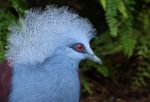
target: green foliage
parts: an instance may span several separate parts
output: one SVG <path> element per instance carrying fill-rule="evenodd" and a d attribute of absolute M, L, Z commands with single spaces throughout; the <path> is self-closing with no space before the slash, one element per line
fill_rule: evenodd
<path fill-rule="evenodd" d="M 134 76 L 131 76 L 130 80 L 133 80 L 133 87 L 147 86 L 146 85 L 146 79 L 150 79 L 150 71 L 149 73 L 150 67 L 150 63 L 149 65 L 150 59 L 150 28 L 150 11 L 147 6 L 150 1 L 146 0 L 142 1 L 145 3 L 141 4 L 138 4 L 139 2 L 135 0 L 99 0 L 105 12 L 106 21 L 108 25 L 110 33 L 110 35 L 105 35 L 109 32 L 104 33 L 101 37 L 101 41 L 99 41 L 101 44 L 102 54 L 104 57 L 105 62 L 107 62 L 107 58 L 113 56 L 118 53 L 123 54 L 126 56 L 129 61 L 131 60 L 129 59 L 135 58 L 133 62 L 131 63 L 135 63 L 136 67 L 129 66 L 132 68 L 136 68 Z M 111 67 L 118 68 L 124 67 L 128 65 L 120 65 L 117 61 L 117 64 L 115 65 L 108 63 L 104 66 L 107 66 L 109 70 L 108 72 L 111 71 Z M 136 10 L 136 6 L 140 6 L 140 9 Z M 116 70 L 112 72 L 116 73 L 118 71 Z M 110 78 L 115 78 L 112 76 L 110 74 L 108 75 L 112 77 Z M 140 60 L 141 61 L 137 62 L 136 61 L 140 59 Z M 107 39 L 107 41 L 106 41 L 102 39 Z M 102 74 L 106 72 L 101 72 Z M 113 38 L 110 37 L 112 36 Z"/>
<path fill-rule="evenodd" d="M 12 0 L 10 1 L 11 3 L 13 8 L 17 11 L 20 16 L 24 15 L 26 11 L 25 11 L 28 7 L 28 6 L 24 0 Z"/>
<path fill-rule="evenodd" d="M 5 52 L 7 48 L 7 40 L 6 40 L 9 34 L 8 30 L 9 26 L 13 21 L 14 23 L 15 18 L 17 18 L 13 13 L 6 8 L 2 8 L 1 10 L 0 8 L 0 63 L 5 57 Z M 14 9 L 15 9 L 17 13 L 19 16 L 20 17 L 25 14 L 26 11 L 24 10 L 26 10 L 28 6 L 24 4 L 25 2 L 21 0 L 9 0 L 11 1 L 7 3 L 12 5 L 8 5 L 10 6 Z"/>
<path fill-rule="evenodd" d="M 90 94 L 92 94 L 92 91 L 89 85 L 89 83 L 86 78 L 87 77 L 83 77 L 82 75 L 81 79 L 81 83 L 82 83 L 85 90 Z"/>
<path fill-rule="evenodd" d="M 120 44 L 121 48 L 125 55 L 128 55 L 126 56 L 131 57 L 133 54 L 133 52 L 135 48 L 136 43 L 136 39 L 134 35 L 131 35 L 125 34 L 121 36 L 120 40 Z"/>
<path fill-rule="evenodd" d="M 1 21 L 0 26 L 0 60 L 1 62 L 4 58 L 5 57 L 6 43 L 7 42 L 6 39 L 8 35 L 8 29 L 7 29 L 9 25 L 14 19 L 14 17 L 11 13 L 4 10 L 0 10 L 0 23 Z"/>
<path fill-rule="evenodd" d="M 112 79 L 115 83 L 117 80 L 119 84 L 118 76 L 121 71 L 125 73 L 129 76 L 128 80 L 133 82 L 132 83 L 132 87 L 134 88 L 143 87 L 147 87 L 148 85 L 147 79 L 148 80 L 150 80 L 150 10 L 148 6 L 147 6 L 150 2 L 150 0 L 141 0 L 143 1 L 137 0 L 99 0 L 100 6 L 102 6 L 105 12 L 105 17 L 108 28 L 104 33 L 99 36 L 92 42 L 92 46 L 94 46 L 94 52 L 102 59 L 103 63 L 102 65 L 95 64 L 94 62 L 86 61 L 81 64 L 81 81 L 85 89 L 88 93 L 92 94 L 92 92 L 88 78 L 88 75 L 85 74 L 92 71 L 94 71 L 96 75 L 101 76 Z M 29 1 L 27 4 L 27 0 L 10 0 L 6 8 L 0 8 L 0 61 L 4 60 L 4 55 L 7 48 L 7 42 L 6 40 L 8 36 L 8 29 L 9 24 L 17 18 L 20 17 L 26 13 L 26 11 L 29 7 Z M 125 76 L 121 76 L 121 78 L 127 77 Z M 35 2 L 40 2 L 40 0 L 39 0 Z M 51 0 L 49 0 L 50 3 Z"/>
<path fill-rule="evenodd" d="M 116 17 L 117 15 L 117 9 L 115 0 L 106 0 L 106 7 L 105 5 L 106 8 L 105 9 L 106 13 L 105 11 L 106 19 L 106 20 L 108 24 L 110 30 L 110 34 L 114 37 L 116 37 L 118 32 L 118 26 Z"/>
<path fill-rule="evenodd" d="M 147 62 L 143 62 L 143 64 L 142 62 L 138 68 L 138 70 L 135 77 L 134 76 L 133 81 L 134 89 L 136 89 L 137 88 L 138 90 L 138 87 L 144 86 L 148 86 L 147 85 L 145 81 L 146 79 L 150 79 L 150 64 Z M 136 86 L 136 87 L 135 88 L 135 86 Z"/>

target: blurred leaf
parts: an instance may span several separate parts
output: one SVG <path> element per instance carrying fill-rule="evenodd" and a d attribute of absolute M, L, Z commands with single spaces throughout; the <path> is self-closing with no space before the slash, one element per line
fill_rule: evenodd
<path fill-rule="evenodd" d="M 125 34 L 121 36 L 121 42 L 120 40 L 122 51 L 123 49 L 124 54 L 128 56 L 129 57 L 131 57 L 135 48 L 136 42 L 136 38 L 132 35 L 126 34 L 125 36 Z"/>
<path fill-rule="evenodd" d="M 81 82 L 86 91 L 90 94 L 92 94 L 92 91 L 90 87 L 88 82 L 85 77 L 83 78 L 81 78 Z"/>
<path fill-rule="evenodd" d="M 116 2 L 113 0 L 106 0 L 106 8 L 105 12 L 106 20 L 110 30 L 110 35 L 111 33 L 112 37 L 116 37 L 118 32 L 118 28 L 117 19 L 116 20 L 117 13 Z"/>
<path fill-rule="evenodd" d="M 119 11 L 123 16 L 125 18 L 127 18 L 128 17 L 126 8 L 124 3 L 123 0 L 116 0 L 117 3 L 116 4 Z"/>
<path fill-rule="evenodd" d="M 145 77 L 150 78 L 150 72 L 145 71 L 141 74 Z"/>
<path fill-rule="evenodd" d="M 5 56 L 5 52 L 6 48 L 5 48 L 7 41 L 7 39 L 6 41 L 9 32 L 8 31 L 8 27 L 10 23 L 14 20 L 14 17 L 11 13 L 4 10 L 0 9 L 0 23 L 1 21 L 0 26 L 0 61 L 2 61 L 3 60 Z"/>
<path fill-rule="evenodd" d="M 97 72 L 98 72 L 104 76 L 105 77 L 109 77 L 109 70 L 106 66 L 102 65 L 99 67 L 97 67 Z"/>
<path fill-rule="evenodd" d="M 106 0 L 99 0 L 99 1 L 105 11 L 106 8 Z"/>
<path fill-rule="evenodd" d="M 26 11 L 24 10 L 27 10 L 28 6 L 25 0 L 11 0 L 12 5 L 20 15 L 20 16 L 25 14 Z"/>

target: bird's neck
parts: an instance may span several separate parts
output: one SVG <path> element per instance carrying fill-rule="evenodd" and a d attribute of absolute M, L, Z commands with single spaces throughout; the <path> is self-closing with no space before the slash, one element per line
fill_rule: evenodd
<path fill-rule="evenodd" d="M 65 70 L 69 70 L 67 69 L 66 68 L 71 67 L 69 69 L 71 68 L 73 70 L 78 70 L 78 66 L 80 61 L 78 60 L 72 59 L 64 55 L 57 55 L 52 58 L 49 58 L 46 60 L 45 61 L 43 64 L 46 65 L 50 65 L 54 67 L 56 66 L 61 67 L 63 67 L 64 69 Z"/>
<path fill-rule="evenodd" d="M 12 84 L 13 84 L 12 91 L 10 99 L 11 101 L 9 102 L 48 102 L 51 100 L 55 100 L 52 102 L 78 102 L 79 100 L 79 89 L 80 89 L 78 73 L 77 68 L 78 70 L 78 64 L 77 62 L 66 57 L 62 58 L 63 56 L 56 56 L 58 57 L 53 57 L 53 59 L 50 58 L 45 61 L 44 63 L 37 65 L 30 65 L 14 64 L 14 74 Z M 24 98 L 27 97 L 29 98 Z"/>

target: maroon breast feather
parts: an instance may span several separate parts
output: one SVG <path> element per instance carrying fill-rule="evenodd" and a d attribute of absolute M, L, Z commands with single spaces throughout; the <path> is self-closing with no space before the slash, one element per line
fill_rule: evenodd
<path fill-rule="evenodd" d="M 6 60 L 1 64 L 0 65 L 0 102 L 8 102 L 8 98 L 10 94 L 11 90 L 11 85 L 12 71 L 12 67 L 11 69 L 10 64 L 8 60 Z"/>

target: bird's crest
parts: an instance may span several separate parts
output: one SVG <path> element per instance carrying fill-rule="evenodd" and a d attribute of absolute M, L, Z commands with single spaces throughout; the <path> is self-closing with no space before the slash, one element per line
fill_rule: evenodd
<path fill-rule="evenodd" d="M 8 40 L 9 44 L 9 49 L 7 53 L 7 55 L 8 59 L 12 59 L 12 61 L 25 64 L 34 64 L 41 63 L 48 57 L 52 56 L 52 55 L 55 50 L 56 45 L 57 41 L 61 39 L 62 35 L 69 36 L 74 36 L 76 33 L 76 36 L 81 36 L 78 34 L 84 34 L 82 35 L 87 36 L 88 39 L 91 39 L 95 30 L 91 24 L 87 19 L 82 18 L 75 13 L 71 10 L 68 9 L 68 7 L 60 7 L 60 8 L 53 6 L 48 6 L 46 9 L 42 10 L 36 9 L 32 9 L 28 11 L 21 24 L 12 24 L 9 29 L 9 30 L 11 34 Z"/>

